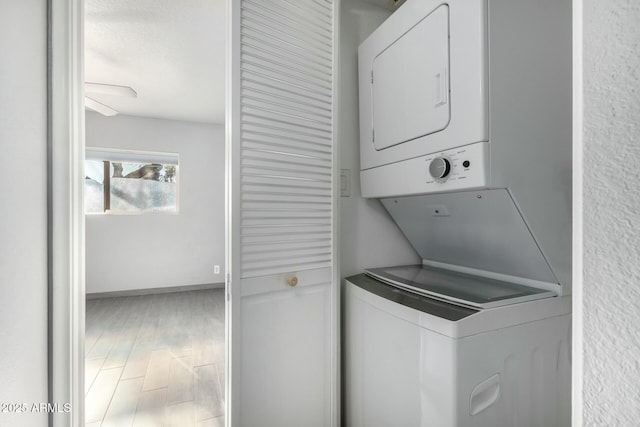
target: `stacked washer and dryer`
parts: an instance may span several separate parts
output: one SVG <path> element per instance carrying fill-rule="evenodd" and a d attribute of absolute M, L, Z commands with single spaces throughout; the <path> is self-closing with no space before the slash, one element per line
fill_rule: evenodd
<path fill-rule="evenodd" d="M 400 426 L 464 427 L 569 426 L 571 422 L 571 335 L 572 185 L 571 0 L 408 0 L 359 47 L 361 183 L 363 197 L 378 198 L 422 259 L 422 265 L 379 266 L 345 280 L 345 421 L 351 427 Z"/>

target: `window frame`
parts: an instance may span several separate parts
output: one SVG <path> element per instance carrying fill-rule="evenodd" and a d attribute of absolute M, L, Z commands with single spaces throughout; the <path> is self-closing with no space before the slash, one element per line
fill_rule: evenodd
<path fill-rule="evenodd" d="M 84 215 L 92 216 L 97 215 L 180 215 L 180 186 L 181 175 L 180 168 L 180 154 L 176 152 L 165 152 L 127 149 L 98 147 L 86 147 L 83 166 L 86 179 L 86 161 L 96 161 L 103 162 L 104 167 L 103 172 L 103 210 L 100 212 L 86 212 L 86 206 L 83 206 Z M 141 210 L 137 211 L 115 210 L 111 209 L 110 203 L 111 191 L 110 193 L 111 181 L 111 166 L 114 162 L 123 163 L 158 163 L 164 165 L 172 165 L 176 167 L 175 180 L 176 187 L 175 194 L 175 210 L 165 210 L 149 211 Z"/>

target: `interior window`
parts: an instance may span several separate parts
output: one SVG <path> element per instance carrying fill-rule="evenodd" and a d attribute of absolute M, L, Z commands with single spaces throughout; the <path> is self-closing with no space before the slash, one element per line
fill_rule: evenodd
<path fill-rule="evenodd" d="M 102 213 L 132 213 L 163 212 L 174 213 L 178 212 L 178 154 L 164 154 L 135 152 L 96 151 L 88 149 L 85 165 L 85 213 L 89 214 Z"/>

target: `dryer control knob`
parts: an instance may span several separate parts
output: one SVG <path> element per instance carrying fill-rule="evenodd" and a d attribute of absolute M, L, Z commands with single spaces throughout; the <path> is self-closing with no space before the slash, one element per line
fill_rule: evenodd
<path fill-rule="evenodd" d="M 429 172 L 432 177 L 436 179 L 442 179 L 446 178 L 449 174 L 451 170 L 451 164 L 449 160 L 443 157 L 437 157 L 430 162 L 429 168 Z"/>

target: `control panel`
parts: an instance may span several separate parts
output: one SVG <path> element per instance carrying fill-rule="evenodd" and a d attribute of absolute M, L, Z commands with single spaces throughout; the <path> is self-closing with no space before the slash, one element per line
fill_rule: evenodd
<path fill-rule="evenodd" d="M 399 162 L 361 171 L 362 192 L 364 197 L 381 197 L 414 194 L 424 194 L 487 187 L 489 178 L 488 174 L 489 156 L 488 142 L 480 142 L 431 154 Z"/>
<path fill-rule="evenodd" d="M 425 157 L 425 163 L 428 163 L 426 182 L 428 184 L 443 184 L 449 181 L 458 181 L 477 178 L 477 171 L 483 169 L 482 156 L 478 159 L 478 153 L 474 145 L 430 155 Z"/>

